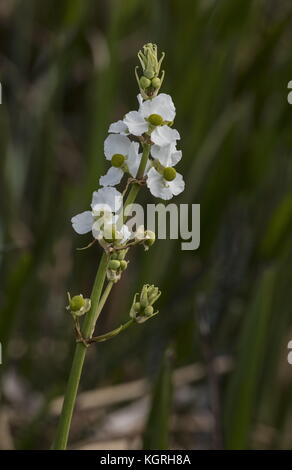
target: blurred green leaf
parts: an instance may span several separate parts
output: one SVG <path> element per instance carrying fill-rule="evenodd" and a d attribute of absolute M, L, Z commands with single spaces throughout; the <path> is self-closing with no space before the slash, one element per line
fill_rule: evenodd
<path fill-rule="evenodd" d="M 172 392 L 171 374 L 172 370 L 172 359 L 170 350 L 167 350 L 164 355 L 161 366 L 159 375 L 152 393 L 150 411 L 144 433 L 143 448 L 146 450 L 164 450 L 169 448 L 169 430 L 171 410 Z"/>

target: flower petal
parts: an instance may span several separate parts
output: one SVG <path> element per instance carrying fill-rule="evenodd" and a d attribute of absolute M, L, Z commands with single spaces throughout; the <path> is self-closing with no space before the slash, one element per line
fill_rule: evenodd
<path fill-rule="evenodd" d="M 124 173 L 120 168 L 110 167 L 106 174 L 105 175 L 100 177 L 99 182 L 100 186 L 114 186 L 117 184 L 119 184 L 122 178 Z"/>
<path fill-rule="evenodd" d="M 164 166 L 171 167 L 176 165 L 180 160 L 182 156 L 182 152 L 176 150 L 176 147 L 175 143 L 171 143 L 161 147 L 157 145 L 153 145 L 151 148 L 151 154 L 153 158 L 157 160 Z"/>
<path fill-rule="evenodd" d="M 162 125 L 164 126 L 159 126 L 155 128 L 153 132 L 151 134 L 151 139 L 153 143 L 159 146 L 164 146 L 175 142 L 175 141 L 180 139 L 180 136 L 177 130 L 173 129 L 166 125 Z"/>
<path fill-rule="evenodd" d="M 93 197 L 91 206 L 94 211 L 98 211 L 103 210 L 108 211 L 109 209 L 113 212 L 118 212 L 122 204 L 123 197 L 121 193 L 113 187 L 108 186 L 99 189 L 99 190 L 93 193 Z"/>
<path fill-rule="evenodd" d="M 121 236 L 122 237 L 120 241 L 118 241 L 122 244 L 126 242 L 131 236 L 131 233 L 127 225 L 125 224 L 124 224 L 119 231 L 119 233 Z"/>
<path fill-rule="evenodd" d="M 93 217 L 91 212 L 89 211 L 85 211 L 71 218 L 72 225 L 74 230 L 79 234 L 84 234 L 90 232 L 92 228 L 93 221 Z"/>
<path fill-rule="evenodd" d="M 109 133 L 115 133 L 124 135 L 128 134 L 128 129 L 125 123 L 121 120 L 118 121 L 111 124 L 108 130 Z"/>
<path fill-rule="evenodd" d="M 139 146 L 140 145 L 132 141 L 128 155 L 128 157 L 126 161 L 128 167 L 130 175 L 135 178 L 141 161 L 141 154 L 138 153 Z"/>
<path fill-rule="evenodd" d="M 148 130 L 148 124 L 143 117 L 140 112 L 136 111 L 132 111 L 128 113 L 127 113 L 124 119 L 124 122 L 128 128 L 130 133 L 137 136 L 141 136 L 142 134 Z"/>
<path fill-rule="evenodd" d="M 144 101 L 140 106 L 140 111 L 142 115 L 146 118 L 152 114 L 157 114 L 162 117 L 164 121 L 168 121 L 172 122 L 174 120 L 176 112 L 174 104 L 171 96 L 163 93 L 161 93 L 156 97 L 150 100 Z"/>
<path fill-rule="evenodd" d="M 157 172 L 154 168 L 151 168 L 148 173 L 147 182 L 147 186 L 153 196 L 166 200 L 170 200 L 173 196 L 172 192 L 168 184 L 167 185 L 161 174 Z"/>
<path fill-rule="evenodd" d="M 106 157 L 107 160 L 111 160 L 112 156 L 116 154 L 120 154 L 126 156 L 128 153 L 131 142 L 129 138 L 127 136 L 123 135 L 114 134 L 110 134 L 105 140 L 104 145 L 104 153 Z"/>
<path fill-rule="evenodd" d="M 181 174 L 177 172 L 176 177 L 173 181 L 172 181 L 168 183 L 173 195 L 177 195 L 184 191 L 185 187 L 185 183 Z"/>

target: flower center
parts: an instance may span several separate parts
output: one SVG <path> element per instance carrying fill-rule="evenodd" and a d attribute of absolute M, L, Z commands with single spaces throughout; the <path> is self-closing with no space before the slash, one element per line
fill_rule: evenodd
<path fill-rule="evenodd" d="M 121 154 L 114 154 L 111 159 L 111 165 L 118 168 L 122 166 L 125 160 L 125 156 Z"/>
<path fill-rule="evenodd" d="M 160 115 L 156 114 L 151 114 L 148 118 L 149 123 L 153 125 L 154 126 L 159 126 L 163 124 L 163 119 Z"/>
<path fill-rule="evenodd" d="M 174 168 L 170 167 L 165 167 L 163 171 L 163 176 L 166 181 L 173 181 L 176 177 L 176 170 Z"/>

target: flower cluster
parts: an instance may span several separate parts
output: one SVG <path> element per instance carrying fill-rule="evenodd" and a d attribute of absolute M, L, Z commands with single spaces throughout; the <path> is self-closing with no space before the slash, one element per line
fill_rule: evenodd
<path fill-rule="evenodd" d="M 82 234 L 92 231 L 93 237 L 102 242 L 125 244 L 131 235 L 120 214 L 122 209 L 123 195 L 114 187 L 120 184 L 125 175 L 127 179 L 127 190 L 129 183 L 145 183 L 153 196 L 161 199 L 168 200 L 184 191 L 185 184 L 182 175 L 176 171 L 175 166 L 181 159 L 182 153 L 177 147 L 177 142 L 180 138 L 179 132 L 172 127 L 176 112 L 172 97 L 163 93 L 158 94 L 164 75 L 159 78 L 161 64 L 164 54 L 158 61 L 156 45 L 146 44 L 138 55 L 142 69 L 143 75 L 139 78 L 136 72 L 140 90 L 138 97 L 138 110 L 128 112 L 123 119 L 113 123 L 109 127 L 109 133 L 104 143 L 104 155 L 111 165 L 107 172 L 99 178 L 100 189 L 93 193 L 91 211 L 86 211 L 72 218 L 72 226 L 77 233 Z M 148 149 L 147 162 L 140 167 L 146 145 Z"/>
<path fill-rule="evenodd" d="M 100 178 L 100 184 L 104 186 L 114 186 L 120 183 L 125 173 L 135 179 L 141 159 L 141 153 L 139 153 L 139 142 L 149 141 L 151 145 L 151 154 L 146 166 L 144 175 L 148 188 L 153 196 L 167 200 L 181 193 L 184 189 L 183 176 L 176 172 L 174 166 L 180 161 L 182 154 L 175 146 L 180 137 L 179 132 L 171 127 L 175 117 L 175 107 L 171 97 L 166 94 L 162 93 L 152 99 L 144 100 L 140 94 L 138 95 L 139 111 L 131 111 L 125 115 L 124 119 L 111 124 L 109 128 L 110 135 L 105 139 L 104 150 L 106 159 L 111 161 L 111 166 L 106 174 Z"/>

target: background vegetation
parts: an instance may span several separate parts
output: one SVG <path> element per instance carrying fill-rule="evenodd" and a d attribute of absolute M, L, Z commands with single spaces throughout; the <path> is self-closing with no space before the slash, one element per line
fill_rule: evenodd
<path fill-rule="evenodd" d="M 98 178 L 105 170 L 103 144 L 109 123 L 136 107 L 137 88 L 134 75 L 137 52 L 145 42 L 155 42 L 166 52 L 164 92 L 171 94 L 177 107 L 176 125 L 182 136 L 183 159 L 178 170 L 186 176 L 186 190 L 175 202 L 201 203 L 201 246 L 196 252 L 180 251 L 179 241 L 158 241 L 148 254 L 134 249 L 128 271 L 116 288 L 98 326 L 100 333 L 116 326 L 127 317 L 130 300 L 144 282 L 155 282 L 163 289 L 159 316 L 143 325 L 134 327 L 112 341 L 90 348 L 82 381 L 83 398 L 73 424 L 70 444 L 76 448 L 166 448 L 292 448 L 292 370 L 287 361 L 287 345 L 292 336 L 291 302 L 292 298 L 292 215 L 291 108 L 287 101 L 287 83 L 292 80 L 291 31 L 292 7 L 288 0 L 147 0 L 108 1 L 80 0 L 2 0 L 0 6 L 0 80 L 2 84 L 2 103 L 0 107 L 0 207 L 1 215 L 0 238 L 0 337 L 3 348 L 1 375 L 0 444 L 1 448 L 35 449 L 49 447 L 56 428 L 55 400 L 64 390 L 74 345 L 71 322 L 65 310 L 67 291 L 89 294 L 100 254 L 97 248 L 78 253 L 75 248 L 85 245 L 90 237 L 79 238 L 71 229 L 70 217 L 88 207 L 92 191 L 97 188 Z M 150 383 L 150 408 L 145 382 L 138 382 L 135 396 L 132 380 L 145 379 Z M 89 403 L 106 386 L 101 407 Z M 150 194 L 140 192 L 140 200 L 154 202 Z M 119 419 L 120 431 L 109 425 Z M 126 383 L 124 390 L 113 386 Z"/>

